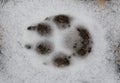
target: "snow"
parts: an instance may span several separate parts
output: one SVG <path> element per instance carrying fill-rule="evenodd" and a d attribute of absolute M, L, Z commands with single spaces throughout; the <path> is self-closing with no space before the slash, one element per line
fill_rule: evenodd
<path fill-rule="evenodd" d="M 96 1 L 72 0 L 15 0 L 11 1 L 11 0 L 4 3 L 6 4 L 1 4 L 0 13 L 0 26 L 4 29 L 3 38 L 3 44 L 1 50 L 3 54 L 0 54 L 0 83 L 62 83 L 115 83 L 119 83 L 118 76 L 115 66 L 115 57 L 112 50 L 111 52 L 112 46 L 117 45 L 117 44 L 120 39 L 119 40 L 120 27 L 119 29 L 120 23 L 119 25 L 120 17 L 119 15 L 120 11 L 120 1 L 118 0 L 114 0 L 105 3 L 105 7 L 103 8 L 98 7 Z M 36 44 L 44 38 L 40 37 L 37 33 L 28 31 L 27 27 L 31 25 L 36 25 L 36 24 L 41 22 L 47 17 L 56 15 L 59 14 L 67 14 L 72 16 L 75 20 L 72 25 L 75 26 L 79 24 L 82 25 L 86 26 L 86 27 L 90 32 L 92 36 L 93 42 L 93 51 L 87 57 L 83 58 L 74 58 L 72 59 L 72 63 L 69 67 L 63 68 L 58 68 L 54 67 L 51 63 L 51 61 L 53 57 L 47 57 L 41 56 L 41 57 L 36 53 L 34 49 Z M 55 52 L 61 50 L 67 52 L 65 53 L 69 53 L 69 50 L 64 49 L 64 50 L 59 47 L 63 44 L 61 44 L 62 37 L 64 37 L 64 34 L 61 36 L 59 31 L 54 34 L 58 35 L 51 38 L 46 38 L 49 39 L 55 42 L 59 42 L 58 47 L 56 51 L 52 54 L 50 55 L 54 55 Z M 28 43 L 28 44 L 32 44 L 33 48 L 29 50 L 24 47 L 24 45 Z M 42 64 L 47 61 L 48 65 L 44 65 Z M 56 27 L 53 25 L 52 23 L 53 27 Z"/>

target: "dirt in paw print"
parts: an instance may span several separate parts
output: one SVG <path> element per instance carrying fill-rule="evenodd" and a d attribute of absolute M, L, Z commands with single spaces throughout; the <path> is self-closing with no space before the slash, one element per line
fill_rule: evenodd
<path fill-rule="evenodd" d="M 36 28 L 36 26 L 30 26 L 26 29 L 29 30 L 35 30 Z"/>
<path fill-rule="evenodd" d="M 44 41 L 40 43 L 36 46 L 36 51 L 40 54 L 44 55 L 49 54 L 53 51 L 53 47 L 51 42 L 49 41 Z"/>
<path fill-rule="evenodd" d="M 31 49 L 33 47 L 31 45 L 27 44 L 25 46 L 27 49 Z"/>
<path fill-rule="evenodd" d="M 66 56 L 65 54 L 61 53 L 57 55 L 56 56 L 55 58 L 54 56 L 53 63 L 56 67 L 63 67 L 71 65 L 70 64 L 70 59 L 69 61 L 70 57 L 71 56 Z"/>
<path fill-rule="evenodd" d="M 82 39 L 82 47 L 80 49 L 76 50 L 77 54 L 81 56 L 83 56 L 91 52 L 92 48 L 91 45 L 92 43 L 92 39 L 88 30 L 81 26 L 77 27 L 77 30 L 79 35 Z"/>
<path fill-rule="evenodd" d="M 89 33 L 86 29 L 82 27 L 78 27 L 77 30 L 78 31 L 80 36 L 84 39 L 88 40 L 90 37 L 89 38 Z"/>
<path fill-rule="evenodd" d="M 49 24 L 43 23 L 39 23 L 41 24 L 38 24 L 36 28 L 38 33 L 42 36 L 46 36 L 51 35 L 52 31 L 52 29 Z"/>
<path fill-rule="evenodd" d="M 65 45 L 67 45 L 67 48 L 73 50 L 73 54 L 76 54 L 74 56 L 78 55 L 78 56 L 82 57 L 88 55 L 92 50 L 92 40 L 91 36 L 89 32 L 85 27 L 80 26 L 75 28 L 76 30 L 77 31 L 72 30 L 70 34 L 69 34 L 64 38 L 65 40 Z"/>
<path fill-rule="evenodd" d="M 66 27 L 70 27 L 70 17 L 67 15 L 63 15 L 65 14 L 61 15 L 58 15 L 53 18 L 55 19 L 53 19 L 56 24 L 57 24 L 58 28 L 63 29 L 68 28 Z"/>
<path fill-rule="evenodd" d="M 26 29 L 30 31 L 35 31 L 42 36 L 50 36 L 52 33 L 52 29 L 50 25 L 46 23 L 39 23 L 38 25 L 34 26 L 30 26 Z"/>
<path fill-rule="evenodd" d="M 81 56 L 84 56 L 87 52 L 86 48 L 83 47 L 78 50 L 77 49 L 77 53 Z"/>
<path fill-rule="evenodd" d="M 89 39 L 83 39 L 82 44 L 87 46 L 88 44 L 89 46 L 90 40 Z"/>

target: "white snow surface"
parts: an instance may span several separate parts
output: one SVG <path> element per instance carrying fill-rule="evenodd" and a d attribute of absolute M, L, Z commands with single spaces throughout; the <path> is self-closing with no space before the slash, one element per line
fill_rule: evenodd
<path fill-rule="evenodd" d="M 117 73 L 116 70 L 114 62 L 115 62 L 114 55 L 110 50 L 109 46 L 116 44 L 120 39 L 120 27 L 119 29 L 120 23 L 120 1 L 118 0 L 111 0 L 110 2 L 106 1 L 104 8 L 99 8 L 96 2 L 97 1 L 71 0 L 12 0 L 14 1 L 10 0 L 4 4 L 5 5 L 1 4 L 0 9 L 0 28 L 4 28 L 3 39 L 3 43 L 1 51 L 2 51 L 3 55 L 1 53 L 0 58 L 0 83 L 120 83 L 120 81 Z M 36 24 L 41 22 L 47 17 L 56 15 L 60 14 L 66 14 L 70 15 L 74 18 L 77 19 L 76 24 L 74 23 L 71 25 L 77 25 L 78 24 L 86 26 L 87 28 L 90 32 L 92 36 L 93 42 L 93 51 L 86 57 L 84 59 L 80 58 L 73 58 L 72 63 L 69 67 L 63 68 L 57 68 L 51 65 L 51 61 L 52 57 L 41 57 L 36 53 L 34 49 L 28 50 L 23 46 L 28 43 L 32 44 L 33 48 L 39 40 L 40 42 L 42 38 L 37 34 L 35 32 L 31 32 L 27 31 L 27 27 L 31 25 L 36 25 Z M 51 41 L 54 41 L 59 43 L 62 38 L 57 40 L 55 36 L 54 38 L 51 38 Z M 43 65 L 43 64 L 46 60 L 49 64 L 47 65 Z M 54 33 L 59 36 L 60 32 Z M 58 48 L 56 49 L 60 50 L 64 49 Z M 64 37 L 64 33 L 62 36 Z"/>

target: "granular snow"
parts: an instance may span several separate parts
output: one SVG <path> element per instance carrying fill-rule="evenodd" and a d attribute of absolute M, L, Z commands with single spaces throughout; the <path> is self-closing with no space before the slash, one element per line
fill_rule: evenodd
<path fill-rule="evenodd" d="M 114 45 L 119 40 L 120 24 L 119 25 L 120 17 L 120 0 L 116 0 L 106 1 L 104 9 L 98 7 L 96 1 L 71 0 L 12 0 L 14 1 L 8 0 L 6 4 L 1 4 L 0 13 L 0 26 L 5 29 L 4 30 L 2 49 L 1 50 L 3 54 L 4 55 L 0 54 L 0 83 L 62 83 L 115 83 L 119 83 L 118 76 L 115 66 L 114 61 L 115 63 L 115 57 L 110 48 L 109 49 L 110 45 Z M 60 14 L 67 14 L 72 16 L 77 19 L 74 24 L 73 22 L 72 24 L 73 26 L 77 25 L 77 24 L 86 26 L 89 31 L 90 31 L 93 41 L 93 51 L 85 58 L 84 59 L 80 58 L 74 58 L 73 57 L 71 66 L 61 69 L 51 66 L 51 63 L 52 57 L 47 58 L 43 56 L 41 57 L 35 52 L 34 47 L 38 41 L 40 41 L 45 38 L 44 37 L 40 37 L 37 33 L 33 32 L 28 32 L 27 27 L 31 25 L 36 25 L 36 24 L 41 22 L 47 17 L 56 15 Z M 52 41 L 60 43 L 59 39 L 56 36 L 53 38 L 48 38 Z M 57 50 L 56 51 L 60 50 L 69 53 L 69 50 L 61 49 L 61 45 L 57 44 L 58 46 Z M 25 46 L 27 43 L 32 45 L 34 49 L 26 49 Z M 54 34 L 58 35 L 62 39 L 60 34 L 59 31 Z M 43 62 L 49 65 L 44 65 L 42 64 Z M 48 61 L 46 62 L 43 61 Z"/>

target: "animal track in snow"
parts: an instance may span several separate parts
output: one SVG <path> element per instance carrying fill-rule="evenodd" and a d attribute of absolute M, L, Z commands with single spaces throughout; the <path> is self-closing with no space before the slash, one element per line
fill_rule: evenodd
<path fill-rule="evenodd" d="M 52 54 L 49 57 L 53 57 L 52 61 L 50 63 L 55 66 L 58 67 L 63 67 L 70 66 L 72 58 L 79 57 L 84 57 L 90 53 L 91 53 L 93 47 L 92 45 L 92 41 L 93 41 L 90 33 L 88 29 L 82 25 L 81 26 L 78 22 L 77 26 L 73 21 L 76 20 L 76 19 L 68 15 L 60 14 L 62 15 L 57 15 L 48 17 L 43 20 L 43 22 L 39 23 L 36 25 L 32 25 L 27 28 L 27 30 L 37 32 L 39 36 L 41 39 L 42 40 L 37 42 L 40 42 L 36 44 L 34 50 L 40 55 L 47 55 Z M 45 56 L 47 57 L 49 56 Z M 67 53 L 68 52 L 70 53 Z"/>

